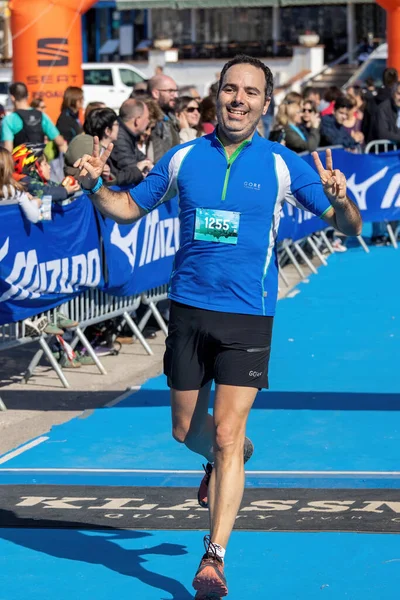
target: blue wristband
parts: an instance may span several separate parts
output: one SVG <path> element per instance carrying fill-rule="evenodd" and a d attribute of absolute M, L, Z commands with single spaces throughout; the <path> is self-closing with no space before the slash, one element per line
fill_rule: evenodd
<path fill-rule="evenodd" d="M 83 188 L 81 185 L 81 187 L 83 191 L 87 194 L 91 195 L 97 193 L 103 185 L 103 180 L 101 176 L 100 176 L 97 181 L 94 187 L 90 189 Z"/>

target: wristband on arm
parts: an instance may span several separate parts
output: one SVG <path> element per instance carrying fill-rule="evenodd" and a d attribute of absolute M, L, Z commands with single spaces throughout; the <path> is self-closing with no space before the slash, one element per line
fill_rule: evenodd
<path fill-rule="evenodd" d="M 97 193 L 103 185 L 103 180 L 101 176 L 97 179 L 97 181 L 93 188 L 89 189 L 84 188 L 81 184 L 81 187 L 82 191 L 87 194 L 90 195 Z"/>

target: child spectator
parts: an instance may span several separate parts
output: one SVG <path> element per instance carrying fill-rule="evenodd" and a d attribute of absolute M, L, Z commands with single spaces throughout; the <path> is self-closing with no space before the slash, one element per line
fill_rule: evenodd
<path fill-rule="evenodd" d="M 54 202 L 63 202 L 73 197 L 76 193 L 81 191 L 78 183 L 71 177 L 65 178 L 62 184 L 58 184 L 50 180 L 50 166 L 44 154 L 45 144 L 39 144 L 27 143 L 16 147 L 13 151 L 12 155 L 14 162 L 14 179 L 23 184 L 30 194 L 40 198 L 46 195 L 51 196 Z"/>
<path fill-rule="evenodd" d="M 0 147 L 0 207 L 7 205 L 18 204 L 26 218 L 33 223 L 37 223 L 40 219 L 40 210 L 41 202 L 39 198 L 33 198 L 27 193 L 23 184 L 15 180 L 13 176 L 14 172 L 14 164 L 12 156 L 10 152 L 4 148 Z"/>

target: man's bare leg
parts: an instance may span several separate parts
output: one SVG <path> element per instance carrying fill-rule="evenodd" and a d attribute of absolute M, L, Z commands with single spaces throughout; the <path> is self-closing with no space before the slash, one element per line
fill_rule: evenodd
<path fill-rule="evenodd" d="M 173 437 L 178 441 L 185 444 L 190 450 L 203 456 L 211 463 L 214 459 L 213 447 L 214 441 L 214 423 L 213 416 L 208 413 L 209 399 L 212 381 L 210 381 L 199 390 L 185 391 L 180 391 L 171 389 L 171 403 L 172 417 Z"/>
<path fill-rule="evenodd" d="M 231 533 L 240 507 L 244 489 L 244 476 L 243 449 L 247 419 L 258 390 L 254 388 L 221 385 L 217 385 L 214 407 L 215 438 L 214 447 L 214 466 L 209 485 L 210 533 L 212 542 L 226 548 Z"/>

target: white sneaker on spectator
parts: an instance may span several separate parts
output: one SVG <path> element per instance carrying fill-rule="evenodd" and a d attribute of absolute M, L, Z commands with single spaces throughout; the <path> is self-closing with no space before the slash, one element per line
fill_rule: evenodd
<path fill-rule="evenodd" d="M 345 252 L 347 251 L 347 247 L 346 246 L 342 244 L 342 242 L 339 238 L 335 238 L 331 244 L 335 252 Z"/>

